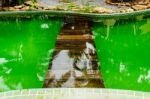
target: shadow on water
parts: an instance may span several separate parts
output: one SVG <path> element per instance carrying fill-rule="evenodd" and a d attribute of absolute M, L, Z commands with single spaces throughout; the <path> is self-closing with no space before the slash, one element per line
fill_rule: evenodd
<path fill-rule="evenodd" d="M 49 71 L 47 73 L 45 82 L 44 87 L 48 88 L 55 87 L 69 87 L 73 88 L 76 87 L 83 88 L 81 87 L 97 88 L 104 87 L 99 69 L 98 61 L 97 59 L 97 55 L 92 37 L 90 24 L 89 23 L 87 19 L 83 18 L 75 18 L 69 17 L 71 18 L 66 18 L 65 21 L 64 25 L 57 39 L 56 46 L 53 56 L 52 63 L 49 67 Z"/>

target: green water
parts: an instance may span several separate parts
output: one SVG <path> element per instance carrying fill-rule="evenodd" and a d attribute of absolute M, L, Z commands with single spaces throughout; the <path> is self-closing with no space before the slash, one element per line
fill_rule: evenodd
<path fill-rule="evenodd" d="M 135 90 L 150 91 L 150 18 L 141 19 L 143 18 L 141 17 L 136 18 L 138 19 L 128 19 L 116 20 L 112 19 L 106 20 L 101 20 L 98 22 L 94 22 L 93 25 L 94 40 L 95 40 L 97 50 L 99 58 L 100 64 L 101 64 L 100 69 L 102 73 L 103 78 L 105 87 L 107 88 L 124 89 Z"/>
<path fill-rule="evenodd" d="M 62 20 L 60 19 L 44 17 L 40 17 L 36 18 L 22 18 L 12 19 L 14 18 L 8 19 L 10 18 L 4 19 L 0 19 L 0 91 L 4 91 L 18 89 L 39 88 L 43 87 L 43 83 L 45 78 L 45 74 L 47 71 L 48 67 L 50 63 L 50 59 L 54 48 L 57 35 L 59 33 L 61 25 L 62 25 Z"/>

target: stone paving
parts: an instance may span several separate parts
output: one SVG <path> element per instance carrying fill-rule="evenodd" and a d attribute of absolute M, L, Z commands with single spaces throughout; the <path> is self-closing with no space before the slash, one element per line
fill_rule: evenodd
<path fill-rule="evenodd" d="M 150 99 L 150 93 L 144 92 L 128 91 L 124 90 L 120 90 L 104 89 L 86 89 L 64 88 L 53 88 L 49 89 L 39 89 L 23 90 L 12 91 L 0 93 L 0 99 Z"/>

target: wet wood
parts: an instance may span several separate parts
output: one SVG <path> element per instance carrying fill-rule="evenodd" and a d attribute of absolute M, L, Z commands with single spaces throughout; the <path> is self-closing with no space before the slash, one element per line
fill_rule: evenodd
<path fill-rule="evenodd" d="M 76 35 L 81 34 L 79 35 L 89 33 L 91 31 L 89 29 L 85 30 L 75 30 L 71 31 L 73 30 L 67 30 L 65 29 L 61 31 L 60 35 L 63 35 L 64 31 L 66 35 Z"/>
<path fill-rule="evenodd" d="M 92 38 L 92 36 L 90 35 L 60 35 L 62 36 L 58 36 L 58 40 L 81 40 L 79 41 L 83 40 L 84 41 L 93 39 Z"/>
<path fill-rule="evenodd" d="M 97 53 L 95 51 L 95 47 L 94 42 L 92 38 L 92 34 L 90 26 L 90 22 L 85 18 L 81 18 L 75 17 L 76 18 L 66 19 L 65 20 L 66 23 L 65 23 L 57 39 L 56 46 L 55 50 L 54 51 L 52 62 L 49 67 L 49 69 L 46 76 L 45 82 L 43 87 L 49 88 L 58 87 L 81 88 L 87 87 L 88 88 L 102 88 L 104 87 L 102 77 L 100 72 L 99 69 Z M 88 44 L 91 46 L 93 46 L 93 48 L 87 48 L 89 47 Z M 87 54 L 87 50 L 89 51 Z M 72 21 L 67 21 L 70 20 Z M 87 32 L 82 32 L 85 31 Z"/>
<path fill-rule="evenodd" d="M 87 76 L 89 80 L 90 79 L 94 79 L 92 78 L 96 79 L 100 79 L 101 78 L 102 80 L 100 73 L 99 75 L 99 70 L 94 70 L 96 71 L 91 72 L 91 70 L 87 70 L 83 72 L 88 72 Z M 47 72 L 46 79 L 46 80 L 53 79 L 53 73 L 51 72 L 54 72 L 50 70 Z M 65 79 L 65 80 L 69 78 L 70 75 L 67 75 L 62 78 Z M 85 77 L 84 76 L 80 76 L 79 74 L 80 77 L 77 78 L 80 79 L 85 79 Z M 56 70 L 59 72 L 60 71 L 64 71 L 62 70 Z M 75 75 L 75 76 L 79 76 L 78 75 Z M 63 75 L 62 74 L 62 76 L 63 76 Z"/>

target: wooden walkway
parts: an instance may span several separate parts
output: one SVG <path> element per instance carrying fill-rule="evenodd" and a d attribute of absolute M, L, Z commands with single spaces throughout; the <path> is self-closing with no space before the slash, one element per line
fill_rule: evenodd
<path fill-rule="evenodd" d="M 102 88 L 104 87 L 100 71 L 99 72 L 98 61 L 97 56 L 94 44 L 92 37 L 90 25 L 86 18 L 66 18 L 65 21 L 64 25 L 57 39 L 56 46 L 53 56 L 52 62 L 49 67 L 49 69 L 47 73 L 45 82 L 43 87 L 46 88 L 60 87 L 78 88 L 78 87 L 81 88 L 85 87 L 86 88 Z"/>

